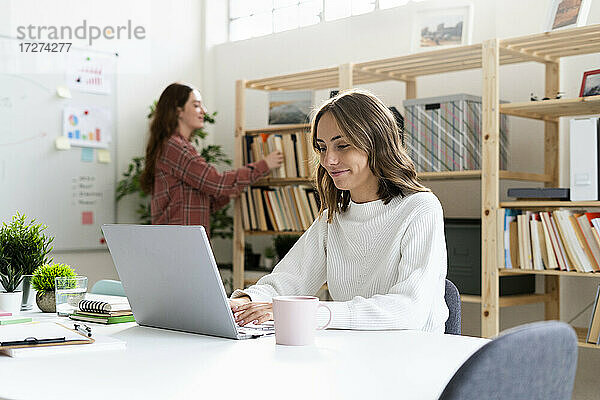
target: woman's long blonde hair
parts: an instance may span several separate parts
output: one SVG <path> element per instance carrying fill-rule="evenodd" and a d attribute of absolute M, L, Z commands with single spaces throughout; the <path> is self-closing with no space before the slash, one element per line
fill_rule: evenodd
<path fill-rule="evenodd" d="M 327 112 L 332 116 L 350 144 L 367 154 L 369 168 L 379 182 L 377 196 L 387 205 L 395 196 L 405 196 L 417 192 L 431 191 L 418 182 L 415 166 L 402 144 L 402 134 L 392 113 L 376 96 L 367 91 L 355 89 L 343 92 L 325 102 L 318 110 L 312 119 L 311 128 L 313 149 L 318 153 L 317 135 L 319 121 Z M 351 200 L 349 191 L 338 189 L 325 168 L 319 164 L 315 175 L 315 184 L 321 200 L 320 215 L 328 208 L 328 222 L 332 221 L 334 214 L 346 211 Z"/>

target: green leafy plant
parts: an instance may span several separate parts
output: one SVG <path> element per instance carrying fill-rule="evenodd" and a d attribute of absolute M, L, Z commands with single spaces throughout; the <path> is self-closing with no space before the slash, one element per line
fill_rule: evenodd
<path fill-rule="evenodd" d="M 138 201 L 136 212 L 140 223 L 145 224 L 151 224 L 150 197 L 141 188 L 139 179 L 144 168 L 145 157 L 134 157 L 129 164 L 127 169 L 122 178 L 117 184 L 116 193 L 116 201 L 120 201 L 123 197 L 132 195 L 137 197 Z M 232 161 L 223 151 L 221 145 L 203 145 L 202 141 L 208 136 L 208 133 L 202 129 L 197 129 L 192 134 L 191 139 L 194 144 L 199 150 L 199 154 L 209 163 L 220 165 L 232 165 Z M 227 206 L 215 212 L 210 214 L 210 228 L 212 237 L 233 238 L 233 218 L 228 214 L 229 204 Z M 204 115 L 204 121 L 210 124 L 214 124 L 217 112 Z M 152 118 L 155 112 L 157 101 L 154 101 L 149 108 L 148 120 Z"/>
<path fill-rule="evenodd" d="M 274 246 L 279 260 L 282 260 L 283 258 L 293 246 L 300 237 L 301 236 L 295 235 L 277 235 L 273 240 Z"/>
<path fill-rule="evenodd" d="M 0 229 L 0 281 L 6 292 L 14 292 L 23 280 L 23 275 L 28 275 L 33 273 L 39 266 L 52 261 L 48 256 L 52 249 L 51 244 L 54 238 L 43 233 L 47 226 L 35 222 L 35 218 L 26 223 L 26 216 L 19 213 L 17 213 L 8 224 L 5 221 Z"/>
<path fill-rule="evenodd" d="M 275 249 L 272 247 L 270 246 L 265 248 L 263 254 L 265 258 L 271 258 L 271 259 L 275 257 L 276 253 L 275 254 Z"/>
<path fill-rule="evenodd" d="M 55 290 L 55 277 L 75 277 L 76 275 L 71 266 L 64 264 L 60 264 L 46 264 L 36 269 L 33 275 L 31 283 L 34 289 L 43 293 L 50 292 Z"/>

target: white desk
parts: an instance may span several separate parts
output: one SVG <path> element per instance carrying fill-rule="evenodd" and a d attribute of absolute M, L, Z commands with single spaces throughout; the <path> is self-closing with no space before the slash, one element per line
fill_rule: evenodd
<path fill-rule="evenodd" d="M 94 335 L 109 335 L 127 342 L 127 350 L 74 353 L 23 359 L 0 356 L 0 399 L 65 399 L 207 399 L 209 395 L 219 395 L 234 399 L 381 399 L 385 398 L 408 399 L 436 399 L 459 366 L 488 340 L 478 338 L 431 334 L 414 331 L 352 331 L 330 330 L 317 332 L 316 346 L 292 347 L 275 345 L 274 337 L 239 341 L 137 326 L 134 322 L 115 326 L 100 326 L 92 323 Z M 71 320 L 59 318 L 66 326 Z"/>

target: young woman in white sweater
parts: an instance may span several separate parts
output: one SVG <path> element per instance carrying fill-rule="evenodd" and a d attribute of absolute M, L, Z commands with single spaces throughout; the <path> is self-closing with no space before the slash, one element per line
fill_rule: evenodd
<path fill-rule="evenodd" d="M 269 275 L 264 276 L 254 286 L 233 292 L 230 302 L 237 324 L 260 323 L 272 319 L 272 297 L 279 295 L 314 295 L 326 282 L 333 301 L 326 303 L 333 313 L 330 328 L 367 330 L 412 329 L 443 333 L 448 311 L 444 298 L 447 261 L 442 208 L 436 196 L 418 182 L 415 169 L 401 142 L 401 133 L 393 115 L 380 99 L 365 91 L 353 90 L 341 93 L 323 104 L 313 118 L 311 126 L 313 147 L 320 157 L 315 183 L 321 200 L 320 215 Z M 319 320 L 329 315 L 319 315 Z"/>

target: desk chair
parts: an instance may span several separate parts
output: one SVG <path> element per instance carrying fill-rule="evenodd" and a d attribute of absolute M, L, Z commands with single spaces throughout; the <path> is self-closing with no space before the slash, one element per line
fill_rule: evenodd
<path fill-rule="evenodd" d="M 458 370 L 447 385 L 439 400 L 461 400 L 480 399 L 493 400 L 497 399 L 526 400 L 563 400 L 571 399 L 577 363 L 577 338 L 573 329 L 566 323 L 555 321 L 543 321 L 520 326 L 504 332 L 473 354 Z"/>
<path fill-rule="evenodd" d="M 449 310 L 449 316 L 445 324 L 445 334 L 461 335 L 461 303 L 459 291 L 456 287 L 450 280 L 446 279 L 445 282 L 445 299 L 447 306 Z"/>
<path fill-rule="evenodd" d="M 121 282 L 114 280 L 100 280 L 94 284 L 90 291 L 90 293 L 94 294 L 98 294 L 120 296 L 126 296 Z"/>

